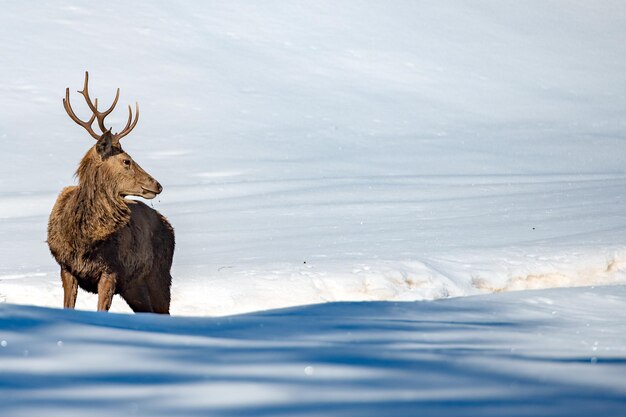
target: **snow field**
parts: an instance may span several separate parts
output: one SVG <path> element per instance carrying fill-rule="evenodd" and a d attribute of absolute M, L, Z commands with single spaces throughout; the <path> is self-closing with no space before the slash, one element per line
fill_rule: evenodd
<path fill-rule="evenodd" d="M 190 1 L 186 3 L 54 0 L 34 7 L 28 2 L 3 2 L 0 25 L 0 415 L 5 416 L 332 416 L 557 416 L 622 415 L 625 407 L 626 217 L 626 6 L 620 1 L 484 1 L 306 2 Z M 96 297 L 80 291 L 76 311 L 59 310 L 63 296 L 57 268 L 45 245 L 47 216 L 60 189 L 73 183 L 72 172 L 93 142 L 65 115 L 60 102 L 66 88 L 79 89 L 89 69 L 92 93 L 106 103 L 121 86 L 120 109 L 109 116 L 114 130 L 125 122 L 124 105 L 138 100 L 142 115 L 136 130 L 122 141 L 125 149 L 164 186 L 164 192 L 150 204 L 167 216 L 176 229 L 172 312 L 176 317 L 94 313 Z M 115 298 L 112 311 L 129 312 L 123 301 Z M 73 96 L 79 117 L 88 113 Z"/>

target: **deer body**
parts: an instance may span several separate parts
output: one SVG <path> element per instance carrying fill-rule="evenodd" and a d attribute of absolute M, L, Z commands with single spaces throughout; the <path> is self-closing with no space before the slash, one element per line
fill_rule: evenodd
<path fill-rule="evenodd" d="M 174 248 L 174 232 L 167 220 L 155 210 L 141 202 L 124 198 L 129 195 L 153 198 L 162 190 L 161 185 L 142 169 L 121 147 L 118 140 L 131 130 L 137 120 L 131 125 L 131 116 L 124 130 L 115 135 L 104 128 L 102 113 L 97 111 L 97 101 L 93 107 L 94 115 L 88 123 L 88 128 L 74 114 L 69 105 L 69 97 L 66 93 L 66 109 L 72 119 L 83 126 L 98 140 L 81 161 L 77 172 L 78 186 L 67 187 L 60 194 L 51 213 L 48 226 L 48 244 L 52 254 L 61 267 L 61 275 L 64 291 L 64 307 L 74 309 L 78 287 L 98 295 L 98 310 L 109 310 L 114 294 L 119 294 L 135 312 L 149 312 L 169 314 L 171 277 L 170 272 Z M 98 136 L 90 127 L 96 116 L 103 132 Z M 86 74 L 84 95 L 89 104 Z"/>

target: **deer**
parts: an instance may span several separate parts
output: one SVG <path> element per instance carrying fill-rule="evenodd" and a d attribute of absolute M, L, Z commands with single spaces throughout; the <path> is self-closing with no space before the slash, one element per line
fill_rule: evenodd
<path fill-rule="evenodd" d="M 123 129 L 115 134 L 105 126 L 105 118 L 115 109 L 120 93 L 119 87 L 111 106 L 103 112 L 98 110 L 98 99 L 91 100 L 88 89 L 89 75 L 86 71 L 83 91 L 78 91 L 84 98 L 92 114 L 86 122 L 78 118 L 70 105 L 70 93 L 67 87 L 62 105 L 72 121 L 83 127 L 96 142 L 87 152 L 80 162 L 75 175 L 79 185 L 66 187 L 60 193 L 50 214 L 47 233 L 47 241 L 51 254 L 59 265 L 64 296 L 63 301 L 64 308 L 74 309 L 79 288 L 98 295 L 97 311 L 109 311 L 114 294 L 119 294 L 134 312 L 169 314 L 170 305 L 171 269 L 175 243 L 173 226 L 160 213 L 139 200 L 126 198 L 132 196 L 151 200 L 163 191 L 163 187 L 122 149 L 120 141 L 134 129 L 139 119 L 139 105 L 135 102 L 135 116 L 129 104 L 128 121 Z M 101 133 L 94 131 L 93 124 L 96 120 Z"/>

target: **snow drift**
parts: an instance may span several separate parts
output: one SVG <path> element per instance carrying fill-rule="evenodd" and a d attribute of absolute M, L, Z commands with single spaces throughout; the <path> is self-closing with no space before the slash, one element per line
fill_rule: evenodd
<path fill-rule="evenodd" d="M 626 401 L 625 360 L 626 286 L 513 293 L 418 303 L 335 303 L 223 318 L 174 318 L 145 315 L 119 315 L 0 305 L 0 388 L 2 395 L 0 414 L 13 417 L 39 415 L 68 417 L 90 415 L 188 416 L 207 415 L 234 416 L 414 416 L 420 414 L 444 416 L 557 416 L 622 415 Z"/>

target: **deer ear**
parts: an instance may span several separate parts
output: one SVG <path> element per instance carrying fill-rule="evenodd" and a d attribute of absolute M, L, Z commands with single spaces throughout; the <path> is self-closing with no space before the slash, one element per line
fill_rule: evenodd
<path fill-rule="evenodd" d="M 104 160 L 109 157 L 113 155 L 114 151 L 113 144 L 113 140 L 110 128 L 101 136 L 96 145 L 96 151 L 100 156 L 102 160 Z"/>

